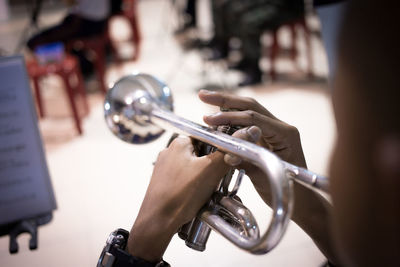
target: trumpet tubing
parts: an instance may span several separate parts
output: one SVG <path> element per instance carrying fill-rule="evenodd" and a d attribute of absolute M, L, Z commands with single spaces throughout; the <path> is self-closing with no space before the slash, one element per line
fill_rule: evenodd
<path fill-rule="evenodd" d="M 230 197 L 219 194 L 214 195 L 211 205 L 208 205 L 200 211 L 197 217 L 200 221 L 225 237 L 234 244 L 243 249 L 255 254 L 262 254 L 266 253 L 275 247 L 281 239 L 289 222 L 293 205 L 292 181 L 296 180 L 323 191 L 328 192 L 328 182 L 327 178 L 315 174 L 309 171 L 283 161 L 270 151 L 254 144 L 198 124 L 178 116 L 172 112 L 173 108 L 171 90 L 163 83 L 152 76 L 145 74 L 138 74 L 124 77 L 114 84 L 107 94 L 104 106 L 106 122 L 112 132 L 121 139 L 129 143 L 139 144 L 149 142 L 157 138 L 167 129 L 171 130 L 180 134 L 186 135 L 211 145 L 224 152 L 233 154 L 257 166 L 265 173 L 271 189 L 272 198 L 271 207 L 273 212 L 268 229 L 260 236 L 257 224 L 252 216 L 250 211 L 239 202 Z"/>

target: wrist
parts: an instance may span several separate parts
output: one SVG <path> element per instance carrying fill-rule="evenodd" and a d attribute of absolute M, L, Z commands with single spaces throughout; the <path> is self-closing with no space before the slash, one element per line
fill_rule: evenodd
<path fill-rule="evenodd" d="M 295 198 L 294 203 L 294 207 L 292 216 L 292 220 L 306 232 L 325 256 L 331 260 L 336 260 L 336 254 L 333 247 L 331 236 L 329 235 L 330 231 L 331 211 L 332 206 L 325 198 L 312 190 L 302 185 L 295 182 L 294 187 Z"/>
<path fill-rule="evenodd" d="M 323 197 L 323 196 L 304 185 L 294 181 L 293 186 L 295 199 L 294 200 L 294 207 L 292 216 L 292 220 L 305 228 L 308 226 L 312 227 L 317 224 L 321 224 L 326 226 L 328 221 L 329 221 L 331 209 L 332 207 L 328 200 Z"/>
<path fill-rule="evenodd" d="M 127 247 L 127 251 L 134 256 L 138 257 L 151 262 L 155 262 L 161 260 L 163 255 L 171 240 L 173 236 L 177 231 L 177 227 L 173 226 L 170 218 L 163 218 L 156 216 L 145 218 L 139 214 L 131 230 L 128 241 Z"/>

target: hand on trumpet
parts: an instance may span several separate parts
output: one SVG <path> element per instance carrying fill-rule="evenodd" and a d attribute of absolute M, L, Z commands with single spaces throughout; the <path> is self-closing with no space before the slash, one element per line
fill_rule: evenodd
<path fill-rule="evenodd" d="M 152 262 L 160 260 L 172 237 L 177 231 L 179 227 L 195 217 L 200 208 L 208 201 L 215 190 L 221 178 L 227 171 L 229 167 L 223 161 L 223 154 L 218 151 L 202 157 L 197 157 L 194 153 L 194 148 L 189 138 L 185 137 L 178 137 L 167 148 L 160 152 L 153 171 L 152 177 L 140 210 L 131 232 L 128 244 L 128 249 L 131 254 Z"/>
<path fill-rule="evenodd" d="M 296 128 L 278 119 L 254 99 L 220 92 L 212 92 L 203 90 L 199 92 L 199 98 L 204 102 L 213 105 L 218 106 L 222 109 L 232 109 L 238 111 L 219 112 L 204 117 L 204 121 L 211 126 L 225 125 L 248 126 L 253 126 L 252 131 L 237 131 L 232 136 L 254 142 L 275 153 L 283 160 L 301 167 L 307 168 L 301 144 L 299 132 Z M 295 201 L 292 220 L 298 224 L 314 241 L 323 253 L 329 258 L 334 258 L 330 238 L 326 233 L 329 232 L 328 225 L 329 217 L 331 206 L 328 201 L 312 190 L 300 184 L 296 183 L 294 185 Z M 250 178 L 255 188 L 266 204 L 270 205 L 271 201 L 271 194 L 267 177 L 260 169 L 248 162 L 244 162 L 238 157 L 227 154 L 224 158 L 227 164 L 246 170 L 246 173 Z M 257 138 L 251 138 L 252 135 Z"/>
<path fill-rule="evenodd" d="M 238 111 L 220 112 L 210 115 L 204 116 L 204 122 L 211 126 L 225 125 L 248 126 L 257 126 L 261 131 L 261 137 L 257 143 L 261 146 L 275 153 L 282 159 L 288 162 L 301 167 L 306 167 L 305 161 L 301 145 L 299 133 L 296 127 L 290 125 L 278 119 L 254 99 L 247 97 L 243 97 L 225 93 L 202 90 L 198 93 L 200 98 L 205 103 L 217 106 L 223 109 L 237 110 Z"/>
<path fill-rule="evenodd" d="M 210 115 L 204 116 L 204 121 L 211 126 L 228 125 L 245 126 L 243 127 L 257 126 L 259 133 L 257 133 L 253 130 L 254 134 L 258 135 L 256 139 L 250 137 L 251 132 L 236 132 L 233 136 L 256 143 L 261 146 L 275 153 L 282 159 L 298 166 L 306 168 L 306 164 L 301 144 L 299 132 L 296 127 L 290 125 L 278 119 L 254 99 L 225 93 L 202 90 L 199 93 L 199 98 L 204 102 L 213 105 L 218 106 L 222 109 L 237 110 L 237 111 L 220 112 Z M 230 155 L 225 155 L 225 162 L 230 165 L 235 166 L 240 164 L 240 168 L 245 169 L 263 200 L 268 204 L 270 203 L 270 196 L 268 184 L 264 173 L 253 165 L 249 163 L 242 163 L 240 158 Z"/>

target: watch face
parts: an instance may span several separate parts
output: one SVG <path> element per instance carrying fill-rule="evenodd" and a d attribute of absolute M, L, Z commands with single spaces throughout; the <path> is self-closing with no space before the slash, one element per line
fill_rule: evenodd
<path fill-rule="evenodd" d="M 114 252 L 119 250 L 123 251 L 124 250 L 129 236 L 129 232 L 123 229 L 117 229 L 110 234 L 107 239 L 106 244 L 99 258 L 98 262 L 97 267 L 109 267 L 113 266 L 113 264 L 117 256 Z"/>

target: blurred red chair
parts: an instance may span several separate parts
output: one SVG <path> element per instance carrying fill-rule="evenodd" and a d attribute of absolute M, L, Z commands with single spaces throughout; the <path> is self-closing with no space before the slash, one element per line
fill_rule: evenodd
<path fill-rule="evenodd" d="M 109 40 L 112 52 L 114 57 L 117 62 L 121 62 L 122 59 L 118 50 L 118 46 L 119 46 L 121 42 L 131 42 L 134 48 L 134 52 L 131 60 L 137 60 L 139 56 L 140 52 L 141 40 L 141 35 L 137 13 L 137 0 L 123 0 L 122 7 L 122 11 L 119 13 L 113 15 L 109 20 Z M 126 19 L 130 27 L 130 35 L 128 40 L 116 40 L 112 38 L 111 28 L 112 24 L 112 20 L 117 18 L 121 18 Z"/>
<path fill-rule="evenodd" d="M 98 35 L 85 38 L 82 38 L 71 40 L 67 43 L 67 51 L 70 52 L 73 50 L 80 51 L 84 51 L 88 58 L 93 64 L 95 72 L 96 72 L 101 90 L 103 94 L 107 94 L 107 88 L 105 83 L 106 63 L 106 47 L 108 43 L 108 32 L 107 30 L 103 33 Z"/>
<path fill-rule="evenodd" d="M 285 23 L 278 28 L 272 32 L 272 42 L 269 53 L 270 64 L 270 68 L 269 73 L 272 81 L 276 80 L 276 74 L 275 65 L 276 59 L 279 53 L 282 49 L 279 44 L 278 39 L 278 32 L 280 28 L 286 26 L 290 28 L 291 38 L 290 57 L 295 63 L 298 55 L 298 50 L 296 45 L 297 41 L 297 32 L 298 28 L 302 28 L 304 33 L 305 41 L 306 45 L 308 66 L 307 69 L 307 73 L 309 77 L 314 77 L 313 70 L 313 63 L 311 43 L 311 34 L 306 22 L 306 18 L 303 16 L 302 18 L 298 19 Z"/>
<path fill-rule="evenodd" d="M 78 94 L 83 102 L 85 115 L 89 114 L 89 108 L 81 72 L 78 61 L 74 56 L 66 55 L 64 59 L 60 62 L 40 64 L 35 60 L 27 61 L 27 67 L 28 73 L 33 82 L 35 94 L 39 112 L 39 118 L 45 118 L 45 110 L 41 94 L 39 83 L 40 79 L 50 74 L 54 74 L 60 76 L 64 83 L 64 87 L 66 91 L 75 122 L 76 129 L 80 135 L 83 133 L 81 125 L 81 120 L 75 100 L 75 98 Z M 75 83 L 71 82 L 74 77 L 75 79 Z"/>

